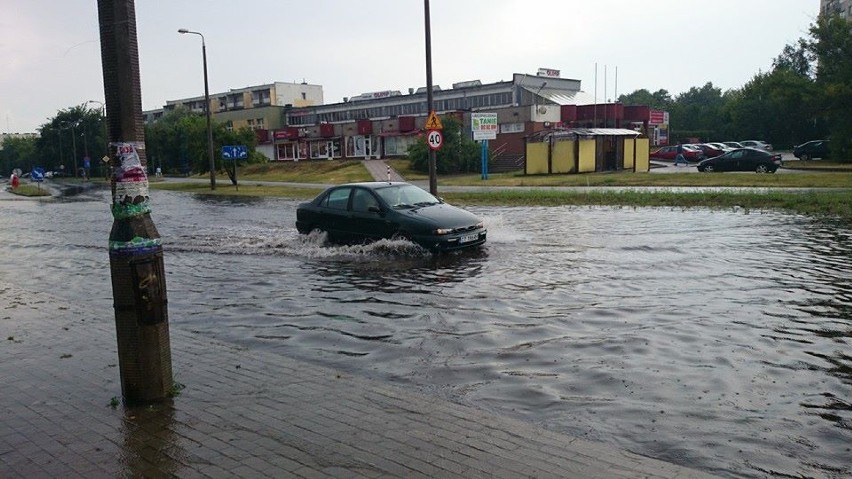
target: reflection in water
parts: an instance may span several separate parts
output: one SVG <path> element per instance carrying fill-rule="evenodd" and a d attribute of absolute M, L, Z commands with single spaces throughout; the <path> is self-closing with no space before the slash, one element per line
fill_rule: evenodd
<path fill-rule="evenodd" d="M 178 473 L 182 463 L 187 463 L 186 452 L 181 444 L 181 437 L 175 433 L 176 427 L 172 403 L 170 401 L 150 407 L 127 408 L 125 411 L 123 444 L 118 461 L 123 467 L 127 477 L 163 477 L 163 474 L 172 477 L 180 477 Z"/>
<path fill-rule="evenodd" d="M 778 213 L 656 208 L 475 208 L 486 221 L 490 239 L 482 250 L 433 257 L 410 243 L 386 241 L 364 246 L 331 246 L 320 237 L 295 233 L 295 201 L 269 199 L 252 203 L 159 192 L 152 200 L 154 220 L 164 240 L 171 326 L 368 376 L 428 390 L 431 394 L 542 424 L 551 429 L 606 442 L 628 450 L 733 477 L 841 477 L 850 475 L 852 373 L 852 228 L 846 224 Z M 112 222 L 105 201 L 94 197 L 90 203 L 6 204 L 0 222 L 0 270 L 17 272 L 16 280 L 32 290 L 44 289 L 73 302 L 83 298 L 110 311 L 111 301 L 105 242 Z"/>

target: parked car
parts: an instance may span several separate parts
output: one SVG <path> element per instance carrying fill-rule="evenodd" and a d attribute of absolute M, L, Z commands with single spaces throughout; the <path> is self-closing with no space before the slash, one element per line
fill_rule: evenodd
<path fill-rule="evenodd" d="M 738 142 L 732 141 L 727 141 L 722 143 L 732 149 L 743 148 L 744 146 Z"/>
<path fill-rule="evenodd" d="M 671 145 L 669 146 L 665 146 L 655 151 L 650 153 L 650 159 L 665 160 L 674 160 L 677 154 L 678 145 Z M 699 161 L 705 157 L 704 153 L 699 149 L 687 144 L 683 145 L 683 154 L 687 161 Z"/>
<path fill-rule="evenodd" d="M 829 154 L 829 140 L 812 140 L 794 147 L 793 154 L 795 157 L 805 161 L 815 158 L 826 158 Z"/>
<path fill-rule="evenodd" d="M 720 142 L 709 142 L 711 143 L 706 143 L 724 152 L 726 152 L 732 149 L 734 149 L 733 148 Z"/>
<path fill-rule="evenodd" d="M 299 205 L 296 214 L 296 227 L 300 234 L 307 234 L 315 230 L 326 231 L 329 241 L 337 243 L 364 243 L 382 239 L 407 239 L 431 251 L 446 251 L 479 246 L 486 242 L 487 231 L 481 219 L 467 211 L 450 205 L 419 187 L 403 182 L 365 182 L 339 185 L 327 189 L 313 200 Z"/>
<path fill-rule="evenodd" d="M 728 148 L 721 148 L 708 143 L 704 144 L 695 144 L 696 147 L 700 148 L 704 155 L 708 158 L 719 156 L 726 152 Z"/>
<path fill-rule="evenodd" d="M 738 142 L 744 147 L 748 147 L 760 149 L 767 151 L 772 151 L 773 147 L 772 145 L 763 141 L 755 140 L 747 140 Z"/>
<path fill-rule="evenodd" d="M 773 154 L 764 150 L 753 148 L 740 148 L 728 152 L 718 157 L 706 159 L 698 163 L 697 167 L 698 171 L 705 172 L 738 171 L 754 171 L 758 173 L 774 173 L 782 164 L 781 155 Z"/>

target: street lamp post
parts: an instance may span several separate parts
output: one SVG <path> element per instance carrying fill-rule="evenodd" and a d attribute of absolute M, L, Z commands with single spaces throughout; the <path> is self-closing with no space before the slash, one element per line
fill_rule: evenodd
<path fill-rule="evenodd" d="M 63 124 L 68 124 L 72 134 L 72 150 L 74 170 L 74 177 L 77 177 L 77 169 L 78 167 L 76 154 L 76 136 L 75 127 L 78 126 L 78 122 L 63 122 Z"/>
<path fill-rule="evenodd" d="M 216 186 L 215 173 L 215 165 L 213 144 L 212 135 L 211 117 L 207 67 L 206 46 L 204 36 L 199 32 L 191 31 L 184 28 L 180 28 L 177 33 L 184 34 L 192 34 L 199 35 L 202 40 L 202 48 L 205 96 L 205 108 L 207 127 L 207 135 L 208 149 L 210 168 L 210 182 L 211 190 L 215 190 Z"/>
<path fill-rule="evenodd" d="M 102 160 L 105 163 L 109 161 L 109 141 L 107 129 L 106 111 L 106 107 L 105 103 L 100 101 L 94 100 L 89 100 L 85 103 L 95 103 L 100 105 L 101 107 L 102 116 L 101 120 L 103 127 L 103 138 L 105 151 L 104 156 Z M 98 164 L 102 164 L 99 161 Z"/>

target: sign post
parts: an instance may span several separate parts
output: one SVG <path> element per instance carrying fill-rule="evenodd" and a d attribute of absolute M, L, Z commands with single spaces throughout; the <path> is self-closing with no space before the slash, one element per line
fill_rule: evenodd
<path fill-rule="evenodd" d="M 471 116 L 471 127 L 473 135 L 473 140 L 481 142 L 481 179 L 488 180 L 488 141 L 496 138 L 498 128 L 497 113 L 473 113 Z"/>
<path fill-rule="evenodd" d="M 238 192 L 237 171 L 237 160 L 242 159 L 247 159 L 248 153 L 246 145 L 227 145 L 222 147 L 222 151 L 221 151 L 223 160 L 229 160 L 233 161 L 233 172 L 231 176 L 232 184 L 233 182 Z"/>
<path fill-rule="evenodd" d="M 39 191 L 40 189 L 40 184 L 44 181 L 45 171 L 42 167 L 34 167 L 31 172 L 31 179 L 37 183 Z"/>

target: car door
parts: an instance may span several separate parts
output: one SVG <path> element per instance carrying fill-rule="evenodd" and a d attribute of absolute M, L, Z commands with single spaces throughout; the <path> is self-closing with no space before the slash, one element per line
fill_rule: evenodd
<path fill-rule="evenodd" d="M 349 214 L 353 234 L 360 240 L 372 240 L 384 238 L 390 238 L 394 232 L 392 225 L 385 217 L 385 212 L 381 210 L 381 204 L 373 192 L 367 188 L 355 187 L 352 192 L 352 199 Z"/>
<path fill-rule="evenodd" d="M 745 150 L 742 158 L 738 166 L 738 171 L 755 171 L 757 166 L 761 161 L 763 157 L 758 151 L 754 150 Z"/>
<path fill-rule="evenodd" d="M 351 220 L 348 212 L 352 187 L 346 186 L 333 189 L 326 196 L 320 204 L 319 213 L 317 224 L 332 237 L 336 239 L 348 239 L 352 236 L 351 225 Z"/>
<path fill-rule="evenodd" d="M 739 165 L 742 160 L 745 150 L 736 150 L 731 152 L 729 156 L 725 157 L 717 166 L 717 171 L 739 171 Z"/>

